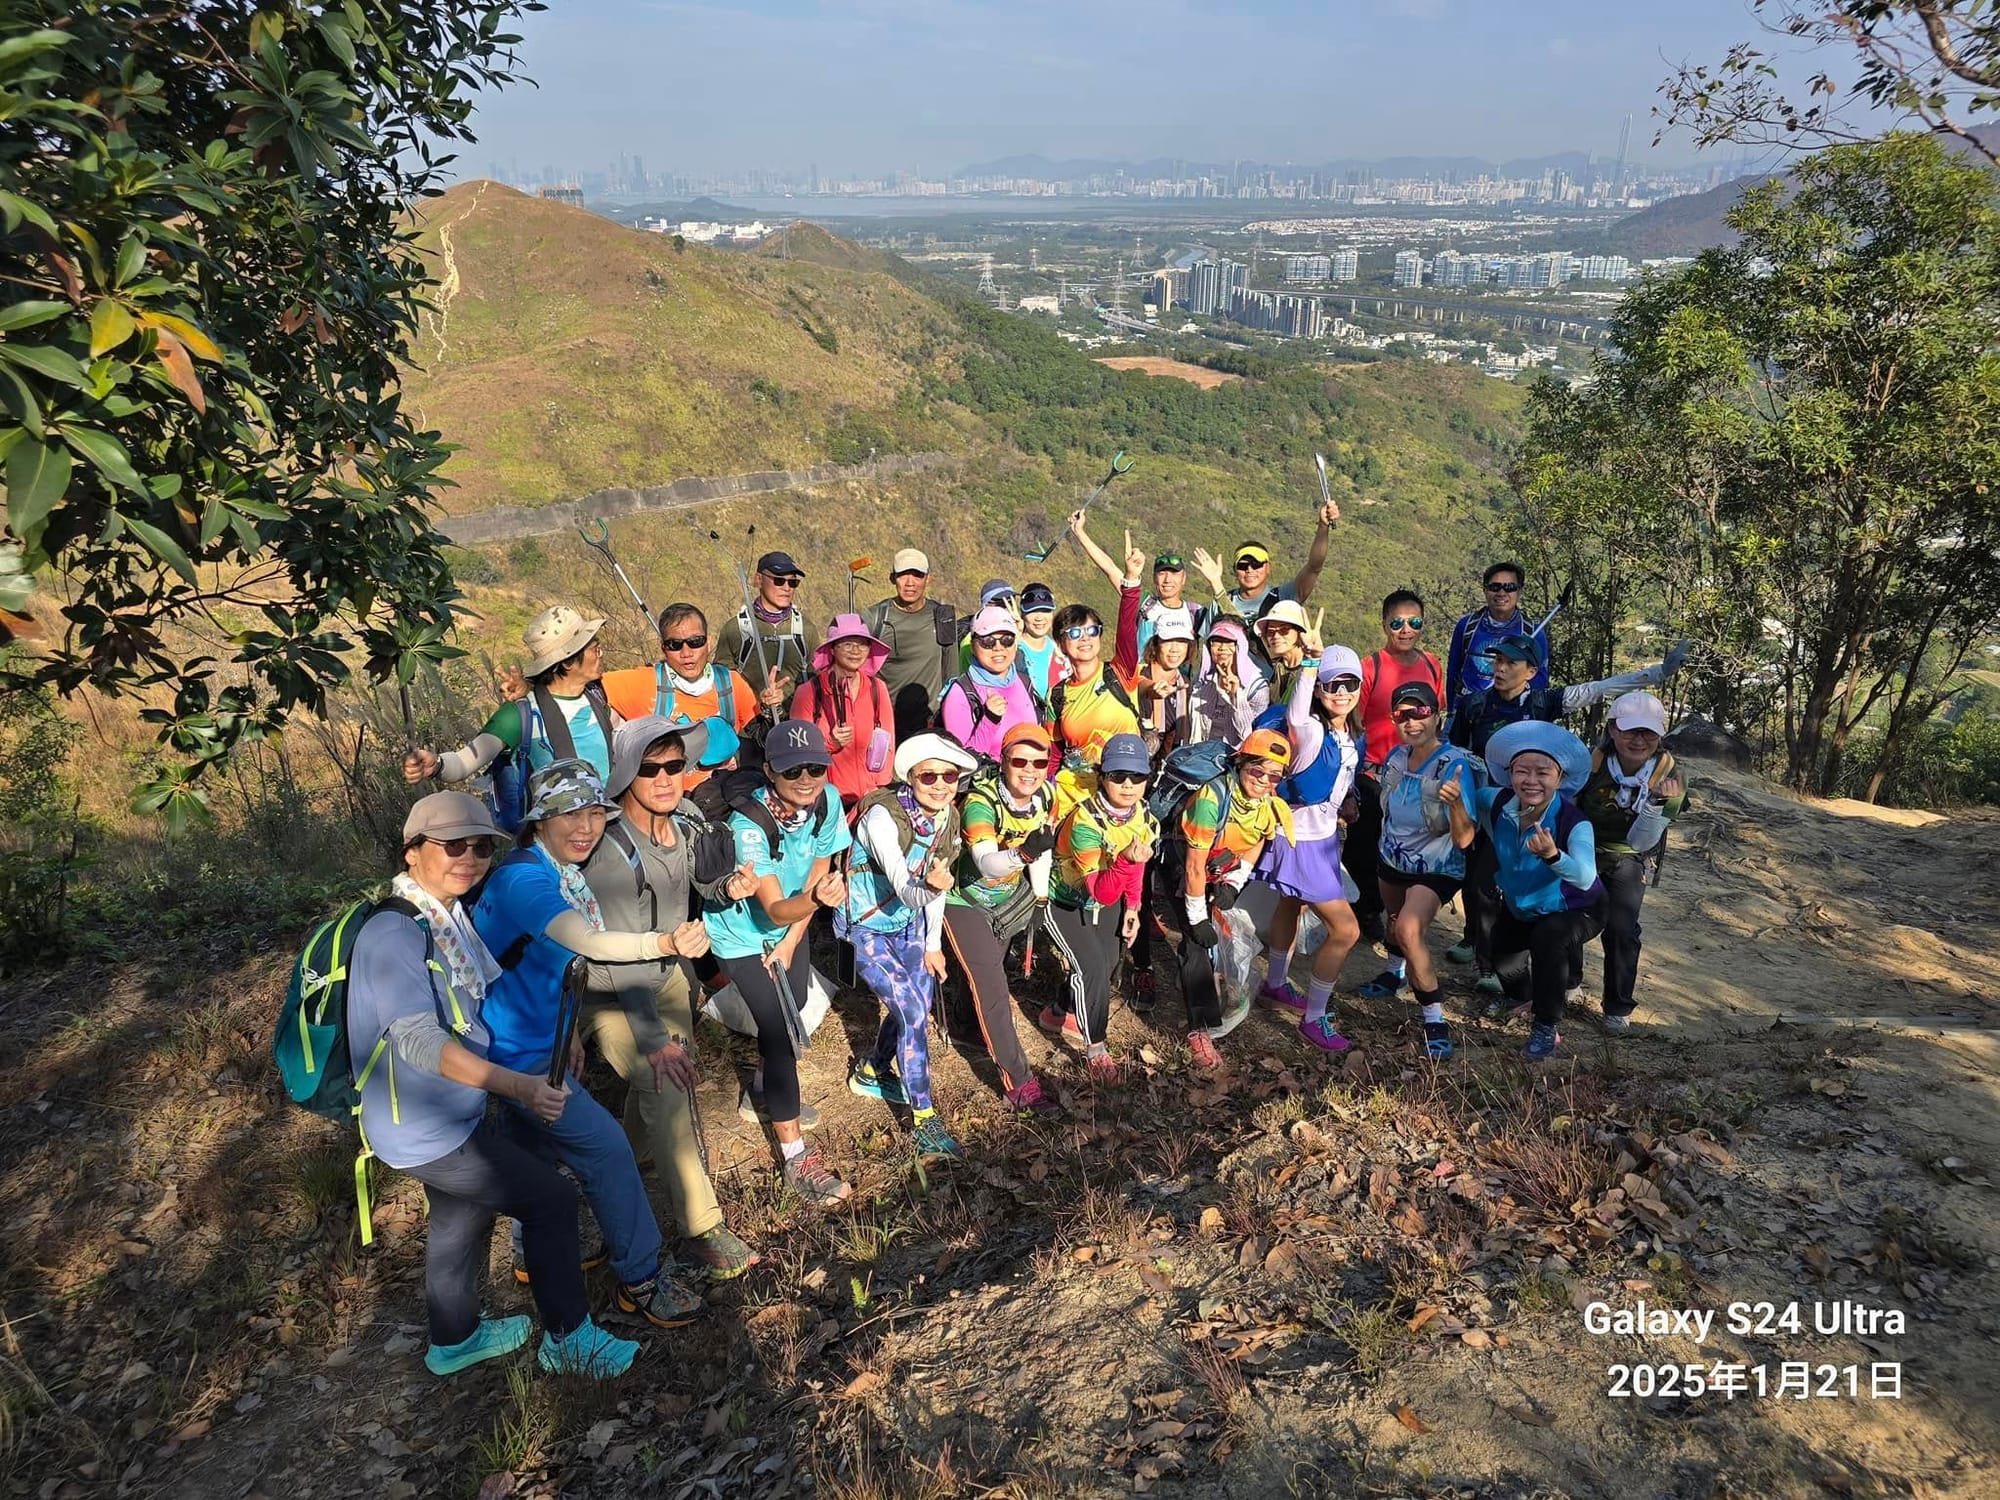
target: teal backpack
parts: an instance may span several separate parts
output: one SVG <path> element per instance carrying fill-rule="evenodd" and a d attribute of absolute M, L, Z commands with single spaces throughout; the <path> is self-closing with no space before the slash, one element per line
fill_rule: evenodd
<path fill-rule="evenodd" d="M 347 987 L 353 950 L 361 929 L 378 911 L 397 911 L 419 922 L 429 942 L 429 931 L 412 902 L 394 896 L 378 901 L 357 901 L 315 929 L 302 947 L 280 1012 L 273 1043 L 274 1057 L 287 1094 L 293 1102 L 325 1118 L 354 1126 L 362 1139 L 354 1170 L 362 1245 L 373 1241 L 367 1162 L 373 1153 L 360 1129 L 361 1088 L 388 1046 L 387 1036 L 379 1039 L 358 1077 L 352 1069 L 347 1022 Z"/>

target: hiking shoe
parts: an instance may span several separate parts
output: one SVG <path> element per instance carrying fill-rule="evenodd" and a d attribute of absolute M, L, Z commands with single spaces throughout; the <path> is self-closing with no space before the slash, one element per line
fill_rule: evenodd
<path fill-rule="evenodd" d="M 1504 991 L 1504 986 L 1497 975 L 1488 973 L 1480 975 L 1474 986 L 1476 993 L 1487 995 L 1501 995 Z"/>
<path fill-rule="evenodd" d="M 1392 970 L 1385 969 L 1381 974 L 1361 985 L 1356 992 L 1360 997 L 1370 999 L 1394 999 L 1399 993 L 1403 984 L 1403 976 Z"/>
<path fill-rule="evenodd" d="M 430 1345 L 423 1361 L 432 1374 L 440 1376 L 452 1375 L 486 1360 L 510 1354 L 524 1345 L 532 1333 L 530 1319 L 525 1316 L 482 1319 L 472 1335 L 462 1342 L 449 1346 Z"/>
<path fill-rule="evenodd" d="M 761 1256 L 724 1226 L 719 1225 L 700 1235 L 688 1237 L 686 1243 L 692 1256 L 710 1280 L 720 1282 L 734 1279 L 761 1262 Z"/>
<path fill-rule="evenodd" d="M 773 1123 L 767 1111 L 765 1094 L 754 1093 L 747 1089 L 740 1090 L 737 1111 L 738 1118 L 747 1123 Z M 796 1122 L 801 1130 L 812 1130 L 820 1125 L 820 1114 L 813 1106 L 802 1102 Z"/>
<path fill-rule="evenodd" d="M 1060 1108 L 1058 1102 L 1047 1093 L 1038 1077 L 1030 1076 L 1026 1082 L 1016 1088 L 1006 1091 L 1007 1102 L 1018 1112 L 1027 1113 L 1056 1113 Z"/>
<path fill-rule="evenodd" d="M 1517 1001 L 1503 992 L 1485 1001 L 1479 1013 L 1486 1020 L 1505 1024 L 1528 1012 L 1530 1007 L 1527 1001 Z"/>
<path fill-rule="evenodd" d="M 1631 1016 L 1627 1013 L 1606 1013 L 1603 1017 L 1603 1029 L 1610 1034 L 1625 1034 L 1630 1032 L 1632 1028 Z"/>
<path fill-rule="evenodd" d="M 1137 972 L 1133 977 L 1133 991 L 1129 1007 L 1137 1014 L 1150 1014 L 1154 1008 L 1157 997 L 1157 977 L 1150 970 Z"/>
<path fill-rule="evenodd" d="M 838 1204 L 851 1195 L 851 1189 L 826 1163 L 822 1154 L 815 1148 L 786 1160 L 783 1171 L 784 1183 L 807 1201 L 822 1204 Z"/>
<path fill-rule="evenodd" d="M 1080 1027 L 1073 1013 L 1059 1012 L 1051 1005 L 1043 1008 L 1038 1017 L 1038 1024 L 1043 1030 L 1057 1033 L 1064 1037 L 1080 1040 L 1082 1035 Z"/>
<path fill-rule="evenodd" d="M 861 1061 L 852 1066 L 848 1080 L 849 1091 L 858 1096 L 876 1099 L 892 1105 L 905 1105 L 908 1101 L 902 1081 L 888 1065 L 879 1065 L 871 1061 Z"/>
<path fill-rule="evenodd" d="M 1427 1057 L 1434 1060 L 1447 1060 L 1453 1055 L 1454 1045 L 1448 1024 L 1443 1022 L 1425 1022 L 1423 1026 L 1424 1046 Z"/>
<path fill-rule="evenodd" d="M 1303 1012 L 1307 1004 L 1305 995 L 1287 980 L 1281 980 L 1276 986 L 1267 983 L 1258 990 L 1257 999 L 1270 1006 Z"/>
<path fill-rule="evenodd" d="M 1469 941 L 1463 941 L 1447 948 L 1444 955 L 1449 962 L 1462 965 L 1473 962 L 1476 956 L 1475 945 Z"/>
<path fill-rule="evenodd" d="M 1544 1061 L 1554 1058 L 1560 1039 L 1556 1027 L 1551 1024 L 1537 1023 L 1532 1026 L 1530 1037 L 1522 1049 L 1522 1056 L 1530 1061 Z"/>
<path fill-rule="evenodd" d="M 1207 1029 L 1207 1036 L 1214 1041 L 1219 1041 L 1225 1038 L 1242 1024 L 1254 1009 L 1252 1000 L 1247 996 L 1233 1008 L 1225 1011 L 1219 1024 Z"/>
<path fill-rule="evenodd" d="M 1100 1052 L 1086 1059 L 1091 1082 L 1105 1086 L 1118 1086 L 1123 1080 L 1123 1071 L 1116 1059 L 1107 1052 Z"/>
<path fill-rule="evenodd" d="M 686 1326 L 702 1306 L 702 1298 L 662 1272 L 646 1283 L 635 1286 L 620 1284 L 616 1294 L 616 1305 L 625 1313 L 637 1313 L 658 1328 L 672 1328 Z"/>
<path fill-rule="evenodd" d="M 1321 1050 L 1331 1053 L 1343 1053 L 1352 1047 L 1352 1041 L 1337 1031 L 1331 1016 L 1313 1020 L 1302 1021 L 1298 1028 L 1299 1034 L 1308 1042 Z"/>
<path fill-rule="evenodd" d="M 938 1115 L 931 1113 L 917 1120 L 913 1133 L 914 1144 L 919 1157 L 926 1160 L 941 1159 L 958 1159 L 963 1156 L 960 1148 Z"/>
<path fill-rule="evenodd" d="M 1221 1068 L 1223 1060 L 1208 1032 L 1199 1029 L 1189 1033 L 1187 1041 L 1191 1060 L 1196 1067 L 1206 1070 Z"/>
<path fill-rule="evenodd" d="M 557 1339 L 545 1332 L 536 1360 L 544 1371 L 562 1374 L 578 1374 L 597 1379 L 609 1379 L 623 1374 L 631 1366 L 640 1348 L 639 1343 L 618 1338 L 597 1326 L 587 1315 L 583 1322 L 565 1338 Z"/>

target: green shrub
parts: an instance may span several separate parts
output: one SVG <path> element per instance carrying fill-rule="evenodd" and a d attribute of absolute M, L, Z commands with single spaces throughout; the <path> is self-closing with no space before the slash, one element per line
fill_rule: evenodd
<path fill-rule="evenodd" d="M 56 711 L 51 694 L 40 688 L 0 693 L 0 973 L 32 963 L 60 961 L 67 953 L 65 920 L 72 877 L 78 866 L 80 843 L 88 828 L 65 765 L 81 731 Z"/>
<path fill-rule="evenodd" d="M 1885 779 L 1877 800 L 1889 805 L 1917 808 L 1945 808 L 1978 804 L 2000 805 L 2000 716 L 1974 709 L 1950 724 L 1937 719 L 1923 726 Z M 1853 797 L 1865 797 L 1881 747 L 1879 731 L 1858 731 L 1847 750 L 1838 794 Z"/>

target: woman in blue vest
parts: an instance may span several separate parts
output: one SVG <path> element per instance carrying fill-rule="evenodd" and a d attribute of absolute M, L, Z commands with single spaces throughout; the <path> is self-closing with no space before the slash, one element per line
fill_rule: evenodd
<path fill-rule="evenodd" d="M 1350 648 L 1335 645 L 1299 666 L 1283 724 L 1292 746 L 1292 771 L 1278 789 L 1292 810 L 1292 832 L 1274 834 L 1256 875 L 1280 894 L 1266 947 L 1267 973 L 1260 997 L 1270 1004 L 1303 1011 L 1299 1034 L 1321 1050 L 1339 1053 L 1351 1047 L 1327 1013 L 1342 964 L 1361 935 L 1341 861 L 1342 810 L 1351 793 L 1360 755 L 1356 714 L 1362 679 L 1361 661 Z M 1326 926 L 1327 938 L 1313 956 L 1311 977 L 1304 995 L 1289 983 L 1288 972 L 1302 910 L 1310 907 Z"/>
<path fill-rule="evenodd" d="M 897 746 L 894 784 L 861 800 L 844 904 L 835 920 L 835 934 L 853 945 L 856 971 L 887 1009 L 872 1053 L 853 1067 L 848 1085 L 853 1093 L 911 1107 L 917 1151 L 924 1157 L 956 1157 L 960 1151 L 936 1113 L 930 1090 L 928 1028 L 937 988 L 945 975 L 943 944 L 946 897 L 953 888 L 960 837 L 956 801 L 959 785 L 979 767 L 977 758 L 949 736 L 923 732 Z"/>
<path fill-rule="evenodd" d="M 1493 934 L 1494 965 L 1507 999 L 1499 1007 L 1532 1003 L 1532 1029 L 1523 1055 L 1536 1062 L 1554 1057 L 1566 993 L 1581 982 L 1583 946 L 1604 928 L 1607 899 L 1598 875 L 1593 825 L 1573 799 L 1589 775 L 1591 755 L 1584 743 L 1566 729 L 1541 721 L 1523 721 L 1498 730 L 1487 744 L 1488 787 L 1469 787 L 1463 774 L 1439 790 L 1449 812 L 1455 842 L 1464 849 L 1482 829 L 1492 842 L 1503 904 Z"/>

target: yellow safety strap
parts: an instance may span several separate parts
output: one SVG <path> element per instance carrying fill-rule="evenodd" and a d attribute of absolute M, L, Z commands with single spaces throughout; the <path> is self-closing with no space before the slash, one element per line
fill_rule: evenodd
<path fill-rule="evenodd" d="M 374 1154 L 367 1136 L 361 1105 L 358 1101 L 352 1109 L 362 1150 L 356 1156 L 355 1177 L 361 1244 L 365 1247 L 373 1243 L 372 1210 L 367 1162 Z M 357 1095 L 364 1086 L 374 1067 L 388 1049 L 388 1039 L 385 1034 L 376 1044 L 365 1067 L 355 1081 Z M 389 1062 L 392 1115 L 400 1124 L 400 1117 L 396 1113 L 393 1054 Z"/>

